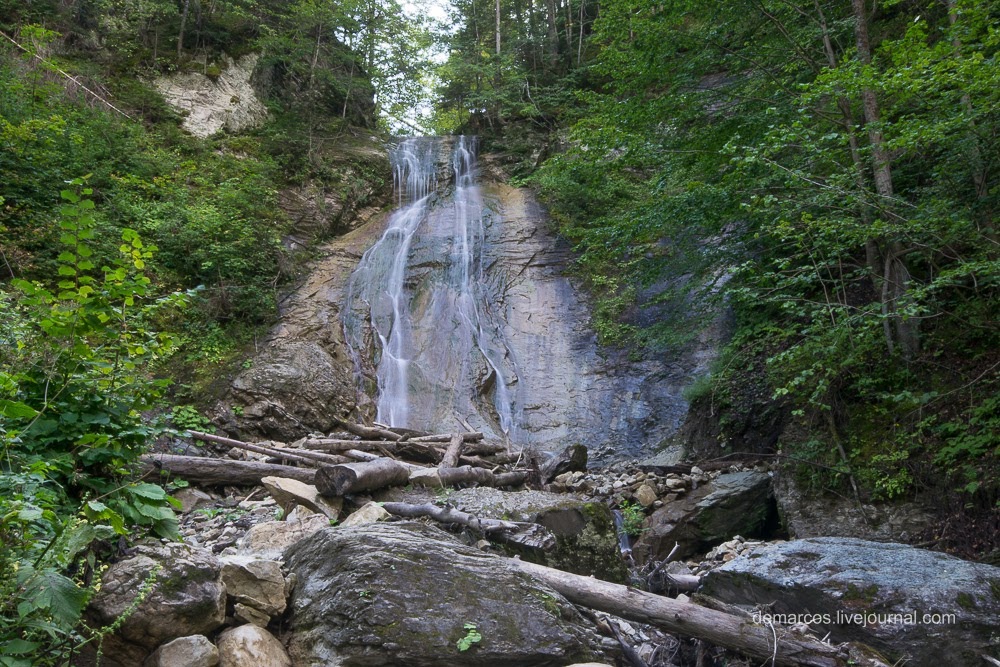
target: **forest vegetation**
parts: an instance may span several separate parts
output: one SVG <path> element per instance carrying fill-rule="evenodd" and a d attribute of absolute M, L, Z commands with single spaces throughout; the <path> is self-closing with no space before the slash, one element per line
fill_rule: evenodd
<path fill-rule="evenodd" d="M 919 500 L 936 508 L 942 529 L 920 539 L 963 556 L 996 561 L 1000 552 L 1000 251 L 996 226 L 1000 129 L 1000 5 L 990 2 L 728 0 L 716 3 L 627 0 L 455 0 L 446 26 L 406 17 L 396 0 L 266 2 L 259 0 L 95 0 L 0 2 L 0 652 L 2 666 L 59 664 L 72 649 L 109 631 L 78 625 L 103 558 L 126 536 L 174 534 L 169 489 L 132 477 L 137 458 L 164 429 L 204 425 L 196 408 L 212 378 L 241 363 L 244 345 L 275 320 L 277 292 L 298 270 L 280 241 L 292 223 L 277 204 L 280 188 L 309 182 L 346 189 L 319 146 L 401 127 L 480 135 L 515 183 L 535 188 L 579 258 L 573 271 L 593 294 L 595 323 L 601 343 L 664 356 L 681 348 L 723 309 L 732 309 L 733 333 L 710 375 L 688 391 L 694 413 L 708 416 L 715 455 L 770 456 L 789 466 L 811 490 L 885 501 Z M 217 77 L 222 57 L 261 52 L 257 82 L 272 118 L 258 130 L 197 140 L 180 130 L 178 115 L 147 82 L 157 74 L 190 70 Z M 377 170 L 360 165 L 367 179 L 384 178 Z"/>

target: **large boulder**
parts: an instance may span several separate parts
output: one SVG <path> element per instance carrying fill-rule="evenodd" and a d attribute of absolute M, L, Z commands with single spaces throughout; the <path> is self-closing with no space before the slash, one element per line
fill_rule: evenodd
<path fill-rule="evenodd" d="M 90 602 L 88 613 L 90 623 L 96 627 L 104 627 L 120 620 L 138 599 L 145 584 L 152 580 L 153 589 L 121 624 L 118 631 L 104 640 L 105 666 L 110 667 L 121 664 L 130 667 L 143 663 L 146 656 L 161 643 L 181 637 L 210 633 L 222 625 L 225 617 L 226 590 L 221 578 L 221 562 L 208 550 L 177 543 L 140 545 L 136 555 L 112 565 L 102 578 L 101 586 Z"/>
<path fill-rule="evenodd" d="M 777 620 L 806 621 L 821 636 L 829 632 L 835 642 L 859 641 L 872 646 L 913 667 L 977 667 L 983 664 L 982 654 L 1000 658 L 1000 648 L 996 636 L 1000 607 L 1000 567 L 963 561 L 948 555 L 899 544 L 830 537 L 807 539 L 769 545 L 734 560 L 706 576 L 703 592 L 734 604 L 767 605 L 767 613 L 779 615 Z"/>
<path fill-rule="evenodd" d="M 352 528 L 328 528 L 293 546 L 284 556 L 295 583 L 291 598 L 291 627 L 289 649 L 296 666 L 338 665 L 348 667 L 395 664 L 419 667 L 445 667 L 459 664 L 471 667 L 557 665 L 593 659 L 597 642 L 581 617 L 562 596 L 509 565 L 506 559 L 467 547 L 439 529 L 416 522 L 374 523 Z"/>
<path fill-rule="evenodd" d="M 705 551 L 737 535 L 748 537 L 762 536 L 777 523 L 777 514 L 769 475 L 761 472 L 746 471 L 724 474 L 691 491 L 681 499 L 666 504 L 651 515 L 646 522 L 645 530 L 632 550 L 639 560 L 666 558 L 676 543 L 680 547 L 674 556 L 681 558 Z"/>

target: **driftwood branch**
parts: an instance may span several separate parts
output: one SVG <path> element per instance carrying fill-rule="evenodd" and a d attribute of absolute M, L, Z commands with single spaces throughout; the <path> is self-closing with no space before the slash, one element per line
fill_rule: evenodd
<path fill-rule="evenodd" d="M 783 629 L 759 625 L 744 617 L 735 616 L 689 603 L 640 591 L 635 589 L 518 560 L 511 560 L 514 566 L 548 585 L 575 604 L 599 610 L 630 620 L 655 625 L 670 633 L 698 638 L 777 665 L 816 667 L 847 667 L 851 647 L 839 647 L 824 643 L 809 636 L 792 634 Z M 858 648 L 858 654 L 851 654 L 850 659 L 865 658 L 859 663 L 874 667 L 889 667 Z"/>
<path fill-rule="evenodd" d="M 349 462 L 347 458 L 318 452 L 295 450 L 279 447 L 270 447 L 255 443 L 250 443 L 211 434 L 195 431 L 188 431 L 192 438 L 206 442 L 220 444 L 266 455 L 272 457 L 303 463 L 317 467 L 322 464 L 333 465 Z"/>
<path fill-rule="evenodd" d="M 304 468 L 254 461 L 239 461 L 235 460 L 160 454 L 148 454 L 139 459 L 145 472 L 167 471 L 172 475 L 193 482 L 209 485 L 258 485 L 263 477 L 272 476 L 291 478 L 306 483 L 313 483 L 317 470 L 310 468 Z"/>
<path fill-rule="evenodd" d="M 430 503 L 418 505 L 394 502 L 381 503 L 383 508 L 391 514 L 408 518 L 427 517 L 442 523 L 455 524 L 470 528 L 500 541 L 519 544 L 525 546 L 546 551 L 556 547 L 556 538 L 550 531 L 539 524 L 480 518 L 468 513 L 449 507 L 440 507 Z"/>
<path fill-rule="evenodd" d="M 322 496 L 342 496 L 397 485 L 404 485 L 409 481 L 410 469 L 405 465 L 389 458 L 381 458 L 371 461 L 344 464 L 320 468 L 315 477 L 315 485 Z"/>

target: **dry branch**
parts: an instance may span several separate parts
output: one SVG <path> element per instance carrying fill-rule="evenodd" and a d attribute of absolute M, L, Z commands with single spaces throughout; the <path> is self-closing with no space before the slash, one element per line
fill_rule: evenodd
<path fill-rule="evenodd" d="M 145 472 L 167 471 L 174 476 L 193 482 L 209 485 L 253 485 L 260 484 L 262 478 L 269 476 L 285 477 L 308 483 L 313 483 L 317 470 L 313 469 L 260 462 L 160 454 L 148 454 L 139 459 Z"/>

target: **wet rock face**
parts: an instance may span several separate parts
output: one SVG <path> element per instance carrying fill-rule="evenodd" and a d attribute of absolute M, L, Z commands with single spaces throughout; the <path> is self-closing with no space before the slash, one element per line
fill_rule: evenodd
<path fill-rule="evenodd" d="M 915 667 L 976 666 L 984 664 L 981 655 L 1000 657 L 995 635 L 1000 611 L 1000 568 L 956 559 L 950 556 L 895 543 L 880 543 L 848 538 L 813 538 L 764 546 L 711 572 L 705 579 L 703 592 L 727 602 L 746 605 L 771 604 L 771 613 L 810 616 L 810 625 L 820 635 L 830 632 L 833 642 L 859 640 Z"/>
<path fill-rule="evenodd" d="M 559 665 L 593 658 L 592 636 L 574 609 L 558 594 L 505 565 L 505 560 L 462 545 L 436 528 L 405 522 L 326 529 L 290 548 L 285 555 L 286 565 L 296 582 L 291 598 L 291 632 L 289 648 L 294 664 L 303 666 L 338 665 L 345 667 L 403 664 L 419 667 Z M 481 639 L 461 651 L 458 643 L 470 633 L 465 624 L 473 624 Z"/>
<path fill-rule="evenodd" d="M 594 463 L 638 455 L 676 432 L 688 408 L 680 392 L 704 366 L 716 344 L 708 338 L 671 357 L 631 358 L 628 350 L 599 349 L 586 296 L 565 274 L 574 259 L 569 245 L 557 238 L 545 213 L 529 191 L 498 184 L 460 185 L 452 178 L 450 152 L 455 142 L 445 140 L 437 147 L 436 193 L 409 244 L 403 285 L 408 322 L 406 362 L 409 405 L 405 426 L 432 431 L 466 430 L 461 421 L 498 439 L 506 428 L 511 441 L 557 452 L 573 442 L 588 446 Z M 376 417 L 379 389 L 376 368 L 383 355 L 368 312 L 384 289 L 349 304 L 349 281 L 363 254 L 380 240 L 390 222 L 385 217 L 373 219 L 327 245 L 306 283 L 282 303 L 282 320 L 269 337 L 259 357 L 232 385 L 233 402 L 245 408 L 231 430 L 280 439 L 300 437 L 304 428 L 328 432 L 338 417 L 362 422 Z M 351 333 L 352 350 L 344 339 L 344 321 L 350 317 L 362 323 L 362 334 Z M 475 275 L 468 287 L 456 287 L 457 277 Z M 462 191 L 459 204 L 452 196 Z M 385 325 L 383 333 L 397 328 Z"/>

